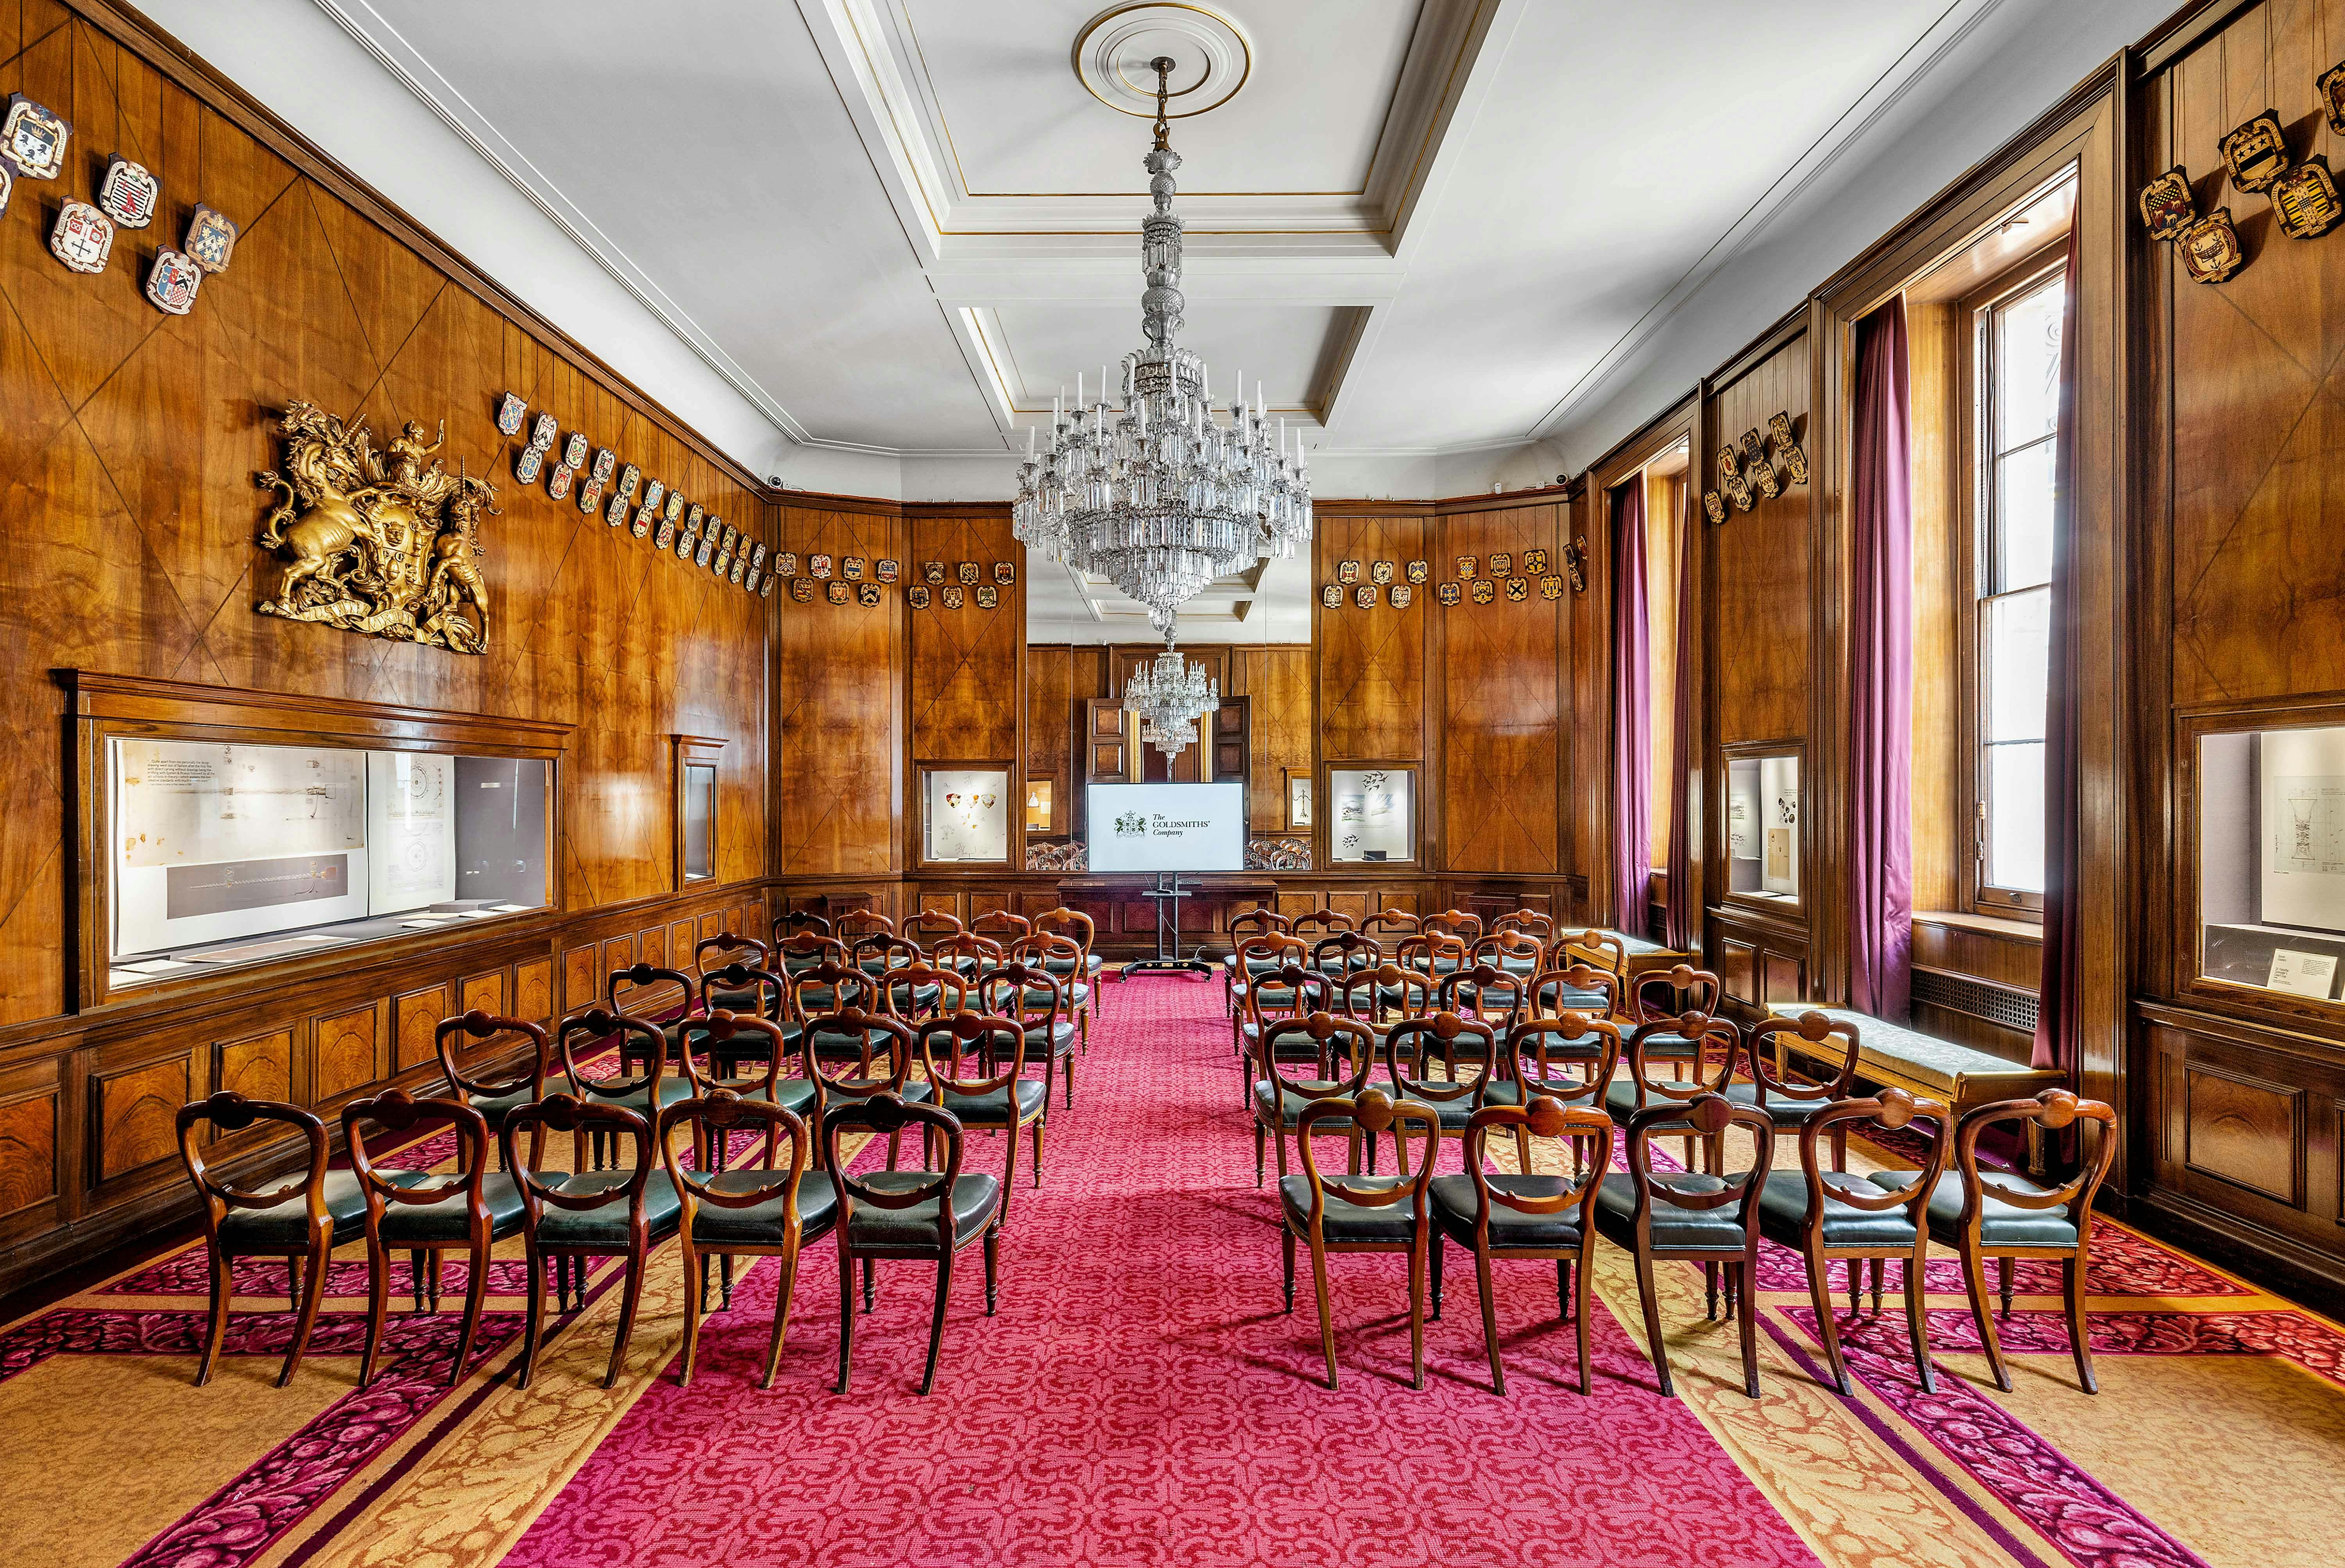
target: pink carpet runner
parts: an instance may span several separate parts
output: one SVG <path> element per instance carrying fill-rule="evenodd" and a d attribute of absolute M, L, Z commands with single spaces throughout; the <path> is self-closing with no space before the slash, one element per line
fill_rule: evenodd
<path fill-rule="evenodd" d="M 1650 1367 L 1599 1302 L 1595 1308 L 1596 1392 L 1578 1394 L 1569 1330 L 1557 1323 L 1551 1265 L 1500 1266 L 1498 1318 L 1508 1339 L 1509 1396 L 1490 1394 L 1471 1267 L 1451 1267 L 1444 1322 L 1429 1326 L 1426 1390 L 1409 1388 L 1405 1275 L 1396 1258 L 1332 1259 L 1342 1391 L 1325 1389 L 1305 1259 L 1294 1315 L 1282 1313 L 1274 1194 L 1252 1186 L 1252 1148 L 1216 986 L 1152 977 L 1116 987 L 1080 1074 L 1076 1109 L 1053 1108 L 1040 1191 L 1021 1153 L 998 1318 L 984 1317 L 981 1269 L 972 1249 L 957 1275 L 934 1395 L 917 1397 L 934 1276 L 928 1265 L 883 1264 L 878 1310 L 858 1323 L 853 1391 L 835 1396 L 838 1281 L 832 1241 L 808 1249 L 779 1379 L 770 1392 L 755 1386 L 770 1329 L 775 1265 L 762 1262 L 706 1328 L 694 1386 L 679 1391 L 671 1368 L 621 1421 L 506 1561 L 513 1564 L 1216 1564 L 1590 1563 L 1812 1564 L 1816 1559 L 1684 1405 L 1657 1394 Z M 998 1169 L 1001 1140 L 978 1137 L 969 1158 Z"/>

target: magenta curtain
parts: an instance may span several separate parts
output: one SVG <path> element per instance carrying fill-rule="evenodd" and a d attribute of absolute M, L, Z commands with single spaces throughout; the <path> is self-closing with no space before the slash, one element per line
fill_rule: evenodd
<path fill-rule="evenodd" d="M 1692 484 L 1688 484 L 1686 513 L 1680 526 L 1675 632 L 1673 723 L 1670 737 L 1672 804 L 1667 847 L 1668 883 L 1665 913 L 1665 940 L 1671 948 L 1698 951 L 1700 938 L 1699 906 L 1692 877 L 1691 793 L 1688 781 L 1693 766 L 1693 738 L 1700 700 L 1700 642 L 1690 591 L 1702 519 Z"/>
<path fill-rule="evenodd" d="M 1619 930 L 1643 937 L 1649 924 L 1650 871 L 1650 673 L 1645 561 L 1644 479 L 1641 474 L 1611 492 L 1611 562 L 1613 685 L 1613 793 L 1615 814 L 1613 907 Z"/>
<path fill-rule="evenodd" d="M 2055 451 L 2055 472 L 2046 741 L 2046 885 L 2038 1021 L 2033 1045 L 2031 1066 L 2060 1068 L 2075 1082 L 2080 1046 L 2079 945 L 2075 905 L 2079 811 L 2079 735 L 2074 696 L 2075 621 L 2072 582 L 2078 274 L 2082 222 L 2071 226 L 2066 256 Z"/>
<path fill-rule="evenodd" d="M 1912 596 L 1909 389 L 1906 321 L 1902 298 L 1893 299 L 1856 324 L 1851 454 L 1853 548 L 1850 800 L 1850 941 L 1852 1004 L 1858 1011 L 1897 1021 L 1909 1016 L 1912 911 L 1911 802 Z"/>

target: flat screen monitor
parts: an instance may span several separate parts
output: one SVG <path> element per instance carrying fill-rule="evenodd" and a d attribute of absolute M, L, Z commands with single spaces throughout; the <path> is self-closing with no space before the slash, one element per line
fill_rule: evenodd
<path fill-rule="evenodd" d="M 1207 784 L 1128 784 L 1088 785 L 1087 800 L 1089 868 L 1093 872 L 1193 872 L 1244 869 L 1245 786 L 1238 782 Z"/>

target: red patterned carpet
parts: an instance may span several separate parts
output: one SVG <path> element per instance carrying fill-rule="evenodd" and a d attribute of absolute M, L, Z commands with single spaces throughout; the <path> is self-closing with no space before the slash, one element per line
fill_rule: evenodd
<path fill-rule="evenodd" d="M 1817 1560 L 1684 1403 L 1658 1395 L 1647 1363 L 1600 1305 L 1594 1313 L 1597 1391 L 1581 1397 L 1545 1266 L 1500 1269 L 1498 1316 L 1508 1335 L 1509 1396 L 1489 1393 L 1471 1270 L 1451 1269 L 1445 1321 L 1429 1330 L 1427 1389 L 1409 1389 L 1405 1280 L 1396 1259 L 1333 1259 L 1342 1391 L 1323 1388 L 1306 1267 L 1294 1316 L 1281 1312 L 1275 1199 L 1252 1186 L 1252 1153 L 1216 986 L 1153 977 L 1116 987 L 1081 1077 L 1075 1111 L 1054 1108 L 1041 1190 L 1021 1175 L 1004 1253 L 1000 1314 L 989 1320 L 974 1251 L 958 1274 L 935 1394 L 917 1397 L 933 1275 L 924 1265 L 883 1266 L 878 1310 L 858 1324 L 853 1391 L 832 1393 L 838 1334 L 837 1256 L 827 1240 L 808 1250 L 779 1381 L 770 1392 L 756 1387 L 770 1321 L 775 1268 L 760 1265 L 706 1330 L 693 1387 L 679 1391 L 670 1371 L 631 1407 L 504 1560 L 510 1564 L 789 1563 L 1046 1564 L 1812 1563 Z M 976 1138 L 970 1160 L 999 1161 L 999 1139 Z"/>

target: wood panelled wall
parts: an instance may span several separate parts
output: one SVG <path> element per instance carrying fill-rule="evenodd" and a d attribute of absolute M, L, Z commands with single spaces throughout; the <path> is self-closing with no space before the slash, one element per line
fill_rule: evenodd
<path fill-rule="evenodd" d="M 1256 835 L 1282 832 L 1286 819 L 1285 778 L 1290 773 L 1308 776 L 1313 771 L 1317 732 L 1314 695 L 1312 650 L 1307 644 L 1233 647 L 1225 694 L 1247 696 L 1250 727 L 1249 823 Z"/>
<path fill-rule="evenodd" d="M 1552 876 L 1565 870 L 1562 823 L 1569 742 L 1569 596 L 1548 601 L 1534 578 L 1527 599 L 1513 602 L 1502 592 L 1488 604 L 1431 610 L 1439 619 L 1439 697 L 1442 741 L 1436 787 L 1444 867 L 1452 872 Z M 1447 578 L 1463 555 L 1485 564 L 1493 553 L 1509 553 L 1519 574 L 1528 551 L 1544 551 L 1551 573 L 1563 574 L 1563 504 L 1552 502 L 1450 513 L 1440 520 L 1436 576 Z"/>
<path fill-rule="evenodd" d="M 815 600 L 802 604 L 778 590 L 774 603 L 777 873 L 786 877 L 885 877 L 901 871 L 908 612 L 901 586 L 886 589 L 878 607 L 830 604 L 817 583 Z M 829 554 L 835 563 L 849 555 L 906 561 L 909 526 L 894 507 L 817 506 L 787 501 L 777 509 L 777 550 L 795 553 L 802 574 L 815 553 Z"/>
<path fill-rule="evenodd" d="M 2245 1246 L 2345 1290 L 2345 1009 L 2197 978 L 2193 724 L 2333 723 L 2345 682 L 2345 492 L 2335 479 L 2345 460 L 2345 412 L 2338 402 L 2340 355 L 2345 355 L 2345 235 L 2298 241 L 2280 233 L 2266 197 L 2239 190 L 2224 175 L 2218 138 L 2250 114 L 2274 108 L 2293 157 L 2345 161 L 2345 140 L 2328 127 L 2314 82 L 2345 48 L 2345 4 L 2290 1 L 2215 10 L 2167 49 L 2136 86 L 2145 167 L 2185 167 L 2202 209 L 2228 207 L 2249 262 L 2240 273 L 2215 287 L 2189 282 L 2167 248 L 2137 240 L 2149 363 L 2137 408 L 2149 440 L 2137 560 L 2138 799 L 2156 831 L 2142 835 L 2138 1106 L 2147 1204 L 2208 1245 Z"/>
<path fill-rule="evenodd" d="M 766 501 L 690 433 L 143 26 L 104 7 L 28 0 L 0 12 L 0 92 L 24 91 L 73 123 L 67 172 L 55 183 L 19 180 L 0 228 L 0 637 L 10 652 L 0 710 L 0 1287 L 188 1205 L 168 1126 L 180 1101 L 230 1086 L 328 1107 L 428 1057 L 431 1021 L 465 1005 L 543 1017 L 573 999 L 571 954 L 595 986 L 605 958 L 735 920 L 757 926 L 766 858 L 766 603 L 509 477 L 514 447 L 492 422 L 498 398 L 511 390 L 760 540 L 768 534 Z M 300 985 L 208 986 L 178 1000 L 138 991 L 68 1016 L 73 865 L 61 688 L 48 672 L 66 668 L 569 724 L 558 845 L 567 906 L 549 916 L 427 943 L 397 965 L 353 963 Z M 295 399 L 371 429 L 378 449 L 407 420 L 446 429 L 443 461 L 497 477 L 502 511 L 482 528 L 492 615 L 488 653 L 472 658 L 255 614 L 277 572 L 254 539 L 266 501 L 252 474 L 280 463 L 274 416 Z M 162 210 L 151 229 L 122 232 L 102 274 L 66 271 L 45 245 L 62 200 L 90 199 L 109 157 L 141 161 L 161 180 Z M 718 884 L 680 897 L 672 878 L 671 735 L 721 737 Z M 176 242 L 199 199 L 243 225 L 235 256 L 183 319 L 155 311 L 140 289 L 157 245 Z"/>
<path fill-rule="evenodd" d="M 1354 605 L 1349 587 L 1340 609 L 1314 604 L 1314 642 L 1321 650 L 1317 698 L 1322 763 L 1335 765 L 1385 762 L 1421 763 L 1427 757 L 1427 625 L 1437 608 L 1431 592 L 1415 594 L 1408 608 L 1396 610 L 1385 603 L 1365 611 Z M 1396 564 L 1433 558 L 1438 542 L 1432 518 L 1425 515 L 1381 516 L 1321 506 L 1316 526 L 1315 585 L 1335 582 L 1337 561 L 1357 561 L 1365 582 L 1370 562 L 1382 560 Z"/>

